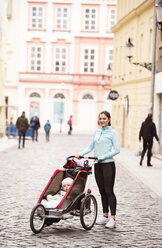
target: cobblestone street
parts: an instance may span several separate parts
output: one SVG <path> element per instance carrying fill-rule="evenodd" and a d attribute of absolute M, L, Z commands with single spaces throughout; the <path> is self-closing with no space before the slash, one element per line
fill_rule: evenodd
<path fill-rule="evenodd" d="M 162 200 L 156 198 L 152 198 L 149 193 L 149 189 L 143 185 L 140 181 L 129 174 L 120 164 L 116 164 L 117 170 L 115 189 L 118 203 L 117 208 L 117 225 L 115 229 L 109 230 L 102 226 L 95 225 L 90 231 L 84 230 L 80 222 L 79 218 L 64 220 L 43 229 L 41 233 L 37 235 L 33 234 L 30 228 L 29 219 L 32 208 L 35 206 L 40 195 L 56 168 L 62 168 L 66 161 L 66 157 L 76 154 L 89 144 L 91 136 L 85 135 L 74 135 L 70 136 L 61 134 L 52 135 L 49 143 L 46 143 L 43 135 L 39 135 L 39 142 L 33 142 L 27 139 L 25 149 L 17 149 L 17 146 L 0 152 L 0 173 L 1 177 L 0 182 L 1 208 L 0 206 L 0 247 L 4 248 L 9 247 L 48 247 L 58 248 L 75 247 L 92 247 L 96 248 L 109 247 L 145 247 L 147 248 L 162 247 Z M 97 216 L 101 215 L 101 204 L 99 195 L 93 175 L 91 178 L 91 184 L 92 193 L 97 199 L 99 211 Z"/>

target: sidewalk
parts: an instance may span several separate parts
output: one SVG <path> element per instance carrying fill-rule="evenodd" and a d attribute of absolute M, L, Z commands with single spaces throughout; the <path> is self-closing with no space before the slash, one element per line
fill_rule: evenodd
<path fill-rule="evenodd" d="M 141 156 L 135 156 L 135 151 L 129 150 L 130 149 L 121 148 L 121 152 L 115 158 L 116 162 L 120 165 L 119 166 L 123 167 L 140 180 L 150 189 L 150 194 L 154 197 L 158 197 L 162 198 L 162 163 L 161 156 L 159 155 L 154 155 L 151 160 L 151 165 L 152 163 L 153 167 L 147 167 L 147 153 L 145 156 L 142 167 L 139 165 L 140 157 Z"/>
<path fill-rule="evenodd" d="M 0 152 L 5 150 L 14 146 L 17 146 L 18 144 L 17 138 L 9 138 L 5 136 L 6 137 L 0 138 Z"/>

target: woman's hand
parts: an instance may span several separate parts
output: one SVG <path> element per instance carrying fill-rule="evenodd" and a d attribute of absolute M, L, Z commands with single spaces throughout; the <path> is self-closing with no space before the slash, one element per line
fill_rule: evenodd
<path fill-rule="evenodd" d="M 77 154 L 74 156 L 78 159 L 80 159 L 80 155 L 78 154 Z"/>

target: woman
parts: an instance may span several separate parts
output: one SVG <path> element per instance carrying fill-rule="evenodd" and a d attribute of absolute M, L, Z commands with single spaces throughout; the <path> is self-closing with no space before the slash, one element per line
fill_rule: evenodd
<path fill-rule="evenodd" d="M 110 228 L 114 228 L 116 224 L 115 215 L 116 217 L 116 197 L 113 190 L 115 178 L 115 165 L 113 157 L 120 152 L 118 137 L 116 132 L 111 126 L 111 117 L 108 111 L 102 111 L 99 115 L 98 119 L 98 123 L 102 128 L 97 129 L 94 134 L 91 142 L 89 146 L 83 151 L 74 157 L 78 158 L 90 152 L 94 149 L 94 156 L 97 157 L 97 161 L 95 161 L 95 168 L 94 166 L 95 177 L 99 190 L 101 197 L 102 204 L 103 210 L 103 216 L 95 223 L 101 225 L 106 223 L 105 227 Z M 108 216 L 109 212 L 110 207 L 111 217 Z"/>
<path fill-rule="evenodd" d="M 69 128 L 68 135 L 71 135 L 72 133 L 72 115 L 70 115 L 68 122 Z"/>

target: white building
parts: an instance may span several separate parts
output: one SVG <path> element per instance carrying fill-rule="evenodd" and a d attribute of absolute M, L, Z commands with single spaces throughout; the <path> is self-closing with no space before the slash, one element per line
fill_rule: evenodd
<path fill-rule="evenodd" d="M 111 80 L 105 77 L 107 86 L 104 89 L 101 85 L 101 81 L 102 75 L 105 75 L 106 69 L 109 63 L 112 64 L 113 56 L 113 35 L 110 28 L 115 24 L 116 18 L 116 0 L 68 0 L 64 1 L 58 0 L 29 0 L 31 1 L 22 0 L 18 3 L 11 0 L 12 4 L 12 25 L 15 25 L 16 29 L 10 27 L 10 34 L 7 53 L 7 71 L 6 90 L 6 96 L 8 96 L 9 105 L 19 106 L 19 115 L 24 109 L 29 119 L 36 111 L 40 118 L 42 127 L 48 118 L 53 125 L 55 131 L 61 129 L 66 131 L 69 115 L 73 115 L 73 122 L 74 130 L 80 131 L 93 130 L 97 125 L 96 121 L 99 111 L 106 109 L 111 112 L 111 102 L 108 98 L 108 94 L 111 87 Z M 17 109 L 12 108 L 12 114 L 16 115 L 14 111 Z"/>

